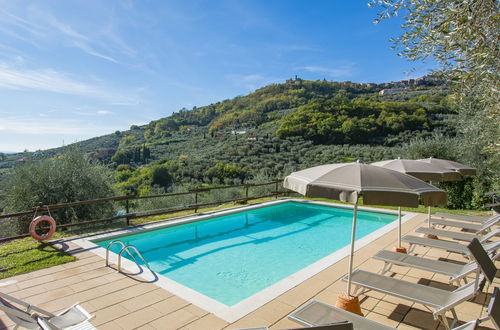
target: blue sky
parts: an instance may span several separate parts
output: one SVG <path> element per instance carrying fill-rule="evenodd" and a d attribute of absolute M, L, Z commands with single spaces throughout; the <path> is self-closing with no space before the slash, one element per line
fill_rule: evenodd
<path fill-rule="evenodd" d="M 184 107 L 200 106 L 245 94 L 271 83 L 281 82 L 296 75 L 304 79 L 363 82 L 380 82 L 400 80 L 423 75 L 433 66 L 429 63 L 414 63 L 397 57 L 388 40 L 400 33 L 398 20 L 373 24 L 377 9 L 368 8 L 365 0 L 299 0 L 136 1 L 92 0 L 50 1 L 0 0 L 0 151 L 15 151 L 44 149 L 128 128 L 133 124 L 142 124 L 166 116 Z"/>

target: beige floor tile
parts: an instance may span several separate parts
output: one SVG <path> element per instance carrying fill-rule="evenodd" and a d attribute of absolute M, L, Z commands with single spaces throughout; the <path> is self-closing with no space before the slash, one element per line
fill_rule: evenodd
<path fill-rule="evenodd" d="M 197 317 L 201 317 L 207 315 L 208 313 L 207 311 L 203 309 L 192 304 L 188 305 L 189 306 L 184 307 L 185 310 L 197 316 Z"/>
<path fill-rule="evenodd" d="M 418 309 L 412 308 L 406 315 L 402 323 L 408 325 L 422 329 L 434 329 L 438 326 L 439 322 L 433 319 L 432 313 Z"/>
<path fill-rule="evenodd" d="M 389 319 L 387 315 L 376 313 L 378 312 L 371 312 L 365 316 L 367 317 L 367 318 L 374 321 L 378 322 L 391 327 L 397 327 L 399 323 L 400 322 Z"/>
<path fill-rule="evenodd" d="M 295 309 L 295 307 L 289 305 L 277 300 L 273 300 L 252 313 L 252 316 L 262 319 L 266 321 L 271 324 L 277 321 L 285 315 L 287 315 Z"/>
<path fill-rule="evenodd" d="M 165 299 L 161 294 L 156 291 L 164 290 L 160 288 L 155 290 L 154 290 L 138 296 L 134 296 L 134 297 L 124 301 L 119 304 L 124 307 L 129 311 L 133 312 L 143 308 L 154 304 Z"/>
<path fill-rule="evenodd" d="M 241 319 L 227 326 L 225 329 L 235 329 L 248 328 L 265 326 L 269 326 L 270 323 L 267 321 L 254 316 L 249 316 L 247 315 Z M 277 322 L 280 323 L 280 321 Z"/>
<path fill-rule="evenodd" d="M 37 295 L 43 293 L 47 291 L 43 285 L 39 285 L 37 286 L 29 287 L 24 289 L 15 291 L 16 292 L 12 292 L 9 294 L 19 299 L 25 300 L 29 297 Z M 2 292 L 7 293 L 9 292 L 5 292 L 2 287 Z"/>
<path fill-rule="evenodd" d="M 180 329 L 187 330 L 197 330 L 201 329 L 212 330 L 217 330 L 222 329 L 228 325 L 228 322 L 225 321 L 212 314 L 209 314 L 196 320 L 180 328 Z"/>
<path fill-rule="evenodd" d="M 391 302 L 382 300 L 378 302 L 375 307 L 378 309 L 384 310 L 390 313 L 391 312 L 392 312 L 397 308 L 398 304 Z"/>
<path fill-rule="evenodd" d="M 137 328 L 135 329 L 137 330 L 155 330 L 155 329 L 152 325 L 148 324 L 146 324 L 141 326 Z"/>
<path fill-rule="evenodd" d="M 79 292 L 89 290 L 100 286 L 109 283 L 107 279 L 100 276 L 87 280 L 83 280 L 83 282 L 79 277 L 79 282 L 69 284 L 69 287 L 75 292 Z"/>
<path fill-rule="evenodd" d="M 159 318 L 163 315 L 155 309 L 151 307 L 149 307 L 130 313 L 124 316 L 114 320 L 113 322 L 117 323 L 121 328 L 126 329 L 134 329 L 145 324 L 150 323 Z"/>
<path fill-rule="evenodd" d="M 99 325 L 99 330 L 120 330 L 122 329 L 117 323 L 113 322 L 109 322 L 101 325 Z"/>
<path fill-rule="evenodd" d="M 295 328 L 304 327 L 304 325 L 296 322 L 288 318 L 283 318 L 276 323 L 271 326 L 270 329 L 276 329 L 276 330 L 280 329 L 284 329 Z"/>
<path fill-rule="evenodd" d="M 7 279 L 5 280 L 0 281 L 0 287 L 2 292 L 6 294 L 9 294 L 16 291 L 20 291 L 20 288 L 15 284 L 16 282 L 15 280 L 14 283 L 6 285 L 4 284 L 9 283 L 10 283 L 11 279 Z"/>
<path fill-rule="evenodd" d="M 122 290 L 108 294 L 103 295 L 95 299 L 90 300 L 89 303 L 97 309 L 97 310 L 105 308 L 121 302 L 128 299 L 130 297 L 124 292 L 127 290 Z"/>
<path fill-rule="evenodd" d="M 152 326 L 156 329 L 163 330 L 169 330 L 178 329 L 197 319 L 197 316 L 183 309 L 180 309 L 161 317 L 149 323 Z"/>
<path fill-rule="evenodd" d="M 122 306 L 117 304 L 118 305 L 113 305 L 109 307 L 98 310 L 92 313 L 95 315 L 95 319 L 92 320 L 92 323 L 97 326 L 107 323 L 116 319 L 124 316 L 130 313 L 127 309 Z"/>
<path fill-rule="evenodd" d="M 154 308 L 164 315 L 166 315 L 174 311 L 181 309 L 186 306 L 190 303 L 183 299 L 176 296 L 173 296 L 166 299 L 152 305 L 153 309 Z M 195 314 L 189 313 L 193 315 Z"/>

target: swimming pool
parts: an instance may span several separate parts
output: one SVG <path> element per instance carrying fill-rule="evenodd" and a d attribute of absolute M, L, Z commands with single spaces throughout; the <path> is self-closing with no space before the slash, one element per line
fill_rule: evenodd
<path fill-rule="evenodd" d="M 256 301 L 263 305 L 271 297 L 283 292 L 325 268 L 345 255 L 349 244 L 352 220 L 352 207 L 333 207 L 329 204 L 290 200 L 285 200 L 252 207 L 242 208 L 233 213 L 212 216 L 207 219 L 165 227 L 118 237 L 123 243 L 135 245 L 149 264 L 152 270 L 166 278 L 170 284 L 177 283 L 173 291 L 180 287 L 187 289 L 188 296 L 197 300 L 198 305 L 229 321 L 250 308 L 255 309 Z M 359 240 L 373 240 L 373 235 L 397 219 L 396 213 L 359 210 L 356 240 L 358 248 L 367 243 L 360 244 Z M 91 242 L 105 248 L 117 236 L 96 239 Z M 121 247 L 116 245 L 111 250 L 117 254 Z M 174 292 L 182 297 L 182 293 Z"/>

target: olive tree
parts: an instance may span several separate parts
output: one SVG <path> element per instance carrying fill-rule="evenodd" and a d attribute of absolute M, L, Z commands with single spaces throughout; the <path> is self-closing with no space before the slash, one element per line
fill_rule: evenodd
<path fill-rule="evenodd" d="M 5 213 L 29 210 L 40 204 L 47 205 L 95 199 L 113 195 L 111 176 L 106 168 L 99 164 L 91 162 L 87 157 L 76 150 L 72 150 L 68 153 L 52 159 L 46 159 L 38 161 L 29 160 L 24 164 L 14 168 L 8 182 L 6 190 Z M 102 218 L 111 215 L 114 207 L 109 202 L 78 206 L 50 211 L 58 224 L 82 221 L 87 219 Z M 18 233 L 26 233 L 31 217 L 13 219 L 14 229 Z"/>
<path fill-rule="evenodd" d="M 370 5 L 381 9 L 375 23 L 396 16 L 402 17 L 402 34 L 392 39 L 393 45 L 399 55 L 411 60 L 434 58 L 441 66 L 440 71 L 455 84 L 452 100 L 459 111 L 458 134 L 456 147 L 464 161 L 478 168 L 478 175 L 475 181 L 477 199 L 486 189 L 499 189 L 500 161 L 500 126 L 499 81 L 500 37 L 498 29 L 500 19 L 499 2 L 494 0 L 465 0 L 461 1 L 449 0 L 434 1 L 420 0 L 371 0 Z"/>

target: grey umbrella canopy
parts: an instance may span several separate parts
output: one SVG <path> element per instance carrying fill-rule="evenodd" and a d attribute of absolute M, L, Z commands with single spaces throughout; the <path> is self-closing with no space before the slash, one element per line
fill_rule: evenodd
<path fill-rule="evenodd" d="M 414 177 L 392 170 L 362 163 L 355 162 L 351 163 L 331 164 L 318 166 L 292 173 L 284 179 L 284 187 L 300 193 L 308 197 L 320 197 L 340 200 L 346 202 L 356 203 L 359 196 L 363 195 L 364 204 L 395 206 L 418 207 L 420 197 L 425 205 L 445 205 L 447 201 L 445 192 Z"/>
<path fill-rule="evenodd" d="M 373 163 L 370 165 L 378 166 L 390 169 L 410 175 L 424 181 L 433 181 L 437 182 L 446 181 L 458 181 L 462 180 L 462 175 L 454 170 L 443 168 L 441 165 L 437 165 L 421 161 L 397 158 L 399 159 L 387 160 Z M 398 245 L 401 249 L 401 219 L 399 216 Z M 429 207 L 428 223 L 430 227 L 430 204 Z"/>
<path fill-rule="evenodd" d="M 431 158 L 421 159 L 417 160 L 417 161 L 434 166 L 434 167 L 441 168 L 445 170 L 450 170 L 454 171 L 462 176 L 476 175 L 476 169 L 457 162 L 452 161 L 448 160 L 429 157 Z M 428 223 L 429 229 L 431 226 L 431 209 L 429 205 L 428 210 Z M 456 181 L 453 179 L 448 179 L 444 178 L 440 180 L 428 180 L 431 181 Z M 464 178 L 461 176 L 460 180 Z"/>
<path fill-rule="evenodd" d="M 460 163 L 453 161 L 441 159 L 430 157 L 431 158 L 421 159 L 417 160 L 432 165 L 438 166 L 444 169 L 453 170 L 459 172 L 460 174 L 465 176 L 476 175 L 476 169 Z"/>
<path fill-rule="evenodd" d="M 356 162 L 352 163 L 331 164 L 314 167 L 293 173 L 286 177 L 284 181 L 284 187 L 309 197 L 320 197 L 334 199 L 354 203 L 354 209 L 352 227 L 347 292 L 350 297 L 351 287 L 351 279 L 355 238 L 358 198 L 363 195 L 364 204 L 395 206 L 418 207 L 420 197 L 425 205 L 437 205 L 446 204 L 447 200 L 446 192 L 411 176 L 392 170 L 376 166 Z"/>
<path fill-rule="evenodd" d="M 413 176 L 424 181 L 433 181 L 437 182 L 444 181 L 458 181 L 462 180 L 462 176 L 455 170 L 443 168 L 442 166 L 416 160 L 405 159 L 397 158 L 399 159 L 387 160 L 373 163 L 370 165 L 378 166 L 390 169 Z"/>

